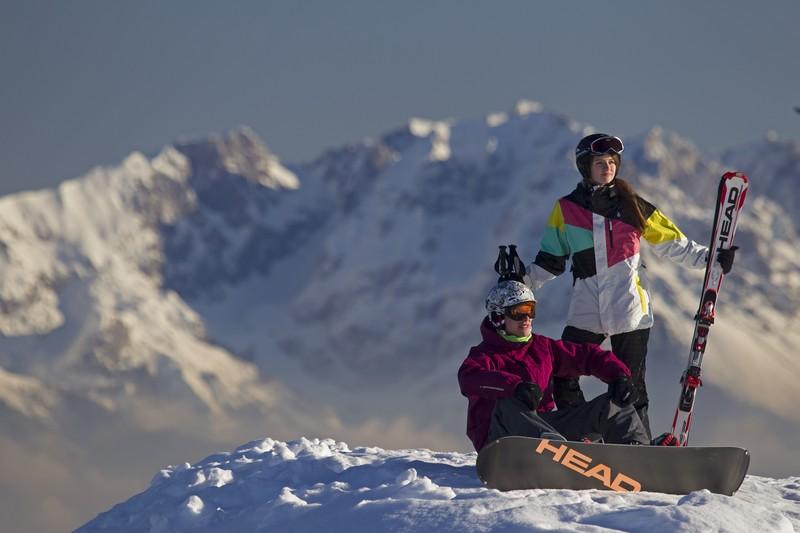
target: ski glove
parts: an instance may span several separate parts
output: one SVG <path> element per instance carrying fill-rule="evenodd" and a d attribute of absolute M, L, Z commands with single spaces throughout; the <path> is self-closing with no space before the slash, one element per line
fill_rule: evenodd
<path fill-rule="evenodd" d="M 516 386 L 513 393 L 513 397 L 521 401 L 527 407 L 531 410 L 535 410 L 542 399 L 542 390 L 537 384 L 527 381 L 523 381 Z"/>
<path fill-rule="evenodd" d="M 733 246 L 728 249 L 722 249 L 718 250 L 717 255 L 717 260 L 721 266 L 724 274 L 728 274 L 731 270 L 734 262 L 735 252 L 738 248 L 738 246 Z"/>
<path fill-rule="evenodd" d="M 620 376 L 610 383 L 608 387 L 608 397 L 616 404 L 623 407 L 633 404 L 638 397 L 638 392 L 628 376 Z"/>

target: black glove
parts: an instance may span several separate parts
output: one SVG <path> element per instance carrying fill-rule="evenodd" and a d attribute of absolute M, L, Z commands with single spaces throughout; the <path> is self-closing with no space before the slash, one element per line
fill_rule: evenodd
<path fill-rule="evenodd" d="M 578 378 L 561 378 L 553 377 L 553 392 L 555 402 L 559 410 L 581 406 L 586 403 L 585 397 L 581 389 Z"/>
<path fill-rule="evenodd" d="M 734 262 L 735 252 L 738 248 L 738 246 L 733 246 L 727 249 L 719 249 L 717 252 L 717 262 L 722 266 L 723 273 L 727 275 L 731 270 Z"/>
<path fill-rule="evenodd" d="M 625 406 L 633 404 L 638 397 L 638 392 L 628 376 L 620 376 L 608 384 L 608 396 L 613 402 L 620 406 Z"/>
<path fill-rule="evenodd" d="M 537 384 L 527 381 L 523 381 L 517 385 L 513 392 L 513 396 L 524 404 L 531 410 L 535 410 L 539 404 L 542 398 L 542 390 Z"/>

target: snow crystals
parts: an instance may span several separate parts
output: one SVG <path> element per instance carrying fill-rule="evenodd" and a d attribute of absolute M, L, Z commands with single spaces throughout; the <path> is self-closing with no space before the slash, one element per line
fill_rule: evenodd
<path fill-rule="evenodd" d="M 157 475 L 149 489 L 110 510 L 79 529 L 80 533 L 103 532 L 155 532 L 321 531 L 327 532 L 420 530 L 449 532 L 532 529 L 582 530 L 669 531 L 795 531 L 800 525 L 797 503 L 800 499 L 800 477 L 780 480 L 749 476 L 736 496 L 730 497 L 699 491 L 683 496 L 650 493 L 620 494 L 602 491 L 538 490 L 503 492 L 484 488 L 475 476 L 475 453 L 435 452 L 428 450 L 385 450 L 378 448 L 351 448 L 331 439 L 304 439 L 284 443 L 269 438 L 247 444 L 230 453 L 215 454 L 195 465 L 165 468 Z"/>

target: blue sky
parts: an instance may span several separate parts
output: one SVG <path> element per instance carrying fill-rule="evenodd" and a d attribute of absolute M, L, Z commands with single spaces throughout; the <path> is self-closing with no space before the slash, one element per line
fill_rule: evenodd
<path fill-rule="evenodd" d="M 182 136 L 198 137 L 244 125 L 252 127 L 285 162 L 303 162 L 334 146 L 384 132 L 415 116 L 434 118 L 469 118 L 509 109 L 520 98 L 542 101 L 545 108 L 623 136 L 642 133 L 656 124 L 683 135 L 703 149 L 714 150 L 757 139 L 772 129 L 782 138 L 800 139 L 800 117 L 792 108 L 800 103 L 800 33 L 800 1 L 774 1 L 572 2 L 435 0 L 395 2 L 377 0 L 243 1 L 228 2 L 201 0 L 113 2 L 102 0 L 38 1 L 5 0 L 0 6 L 0 194 L 48 186 L 82 174 L 97 164 L 115 164 L 134 149 L 150 153 Z"/>

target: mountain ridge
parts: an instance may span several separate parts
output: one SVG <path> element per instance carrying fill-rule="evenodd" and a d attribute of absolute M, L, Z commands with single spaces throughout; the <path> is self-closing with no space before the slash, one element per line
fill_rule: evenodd
<path fill-rule="evenodd" d="M 271 437 L 323 436 L 364 443 L 468 450 L 463 431 L 465 403 L 454 375 L 470 345 L 477 343 L 484 295 L 496 278 L 491 268 L 499 244 L 517 243 L 524 260 L 533 259 L 549 209 L 578 181 L 572 157 L 576 140 L 593 128 L 525 101 L 508 112 L 463 120 L 431 121 L 417 118 L 380 136 L 330 149 L 306 164 L 283 163 L 248 127 L 203 139 L 177 141 L 151 158 L 135 151 L 116 167 L 100 167 L 51 189 L 0 197 L 0 365 L 0 421 L 20 427 L 21 442 L 64 438 L 78 447 L 107 449 L 105 465 L 121 461 L 130 445 L 160 437 L 176 444 L 190 438 L 198 449 L 247 441 L 256 427 L 268 427 Z M 800 156 L 793 142 L 763 140 L 717 156 L 702 154 L 680 135 L 655 128 L 627 139 L 621 172 L 689 236 L 702 244 L 711 222 L 710 202 L 722 171 L 731 167 L 751 173 L 751 190 L 736 240 L 742 246 L 725 287 L 708 352 L 698 410 L 694 434 L 700 444 L 731 437 L 725 418 L 761 419 L 759 437 L 740 436 L 754 451 L 754 467 L 771 473 L 780 467 L 776 457 L 797 451 L 783 436 L 800 426 L 792 377 L 800 369 L 793 355 L 800 318 L 800 258 L 794 248 L 798 227 L 791 194 L 772 194 L 794 178 Z M 654 421 L 661 426 L 670 415 L 687 351 L 701 274 L 655 260 L 644 250 L 657 308 L 648 362 Z M 540 290 L 536 332 L 559 337 L 568 302 L 568 274 Z M 225 421 L 223 435 L 212 436 L 205 427 Z M 142 455 L 130 464 L 151 464 Z M 752 354 L 769 352 L 755 364 Z"/>

